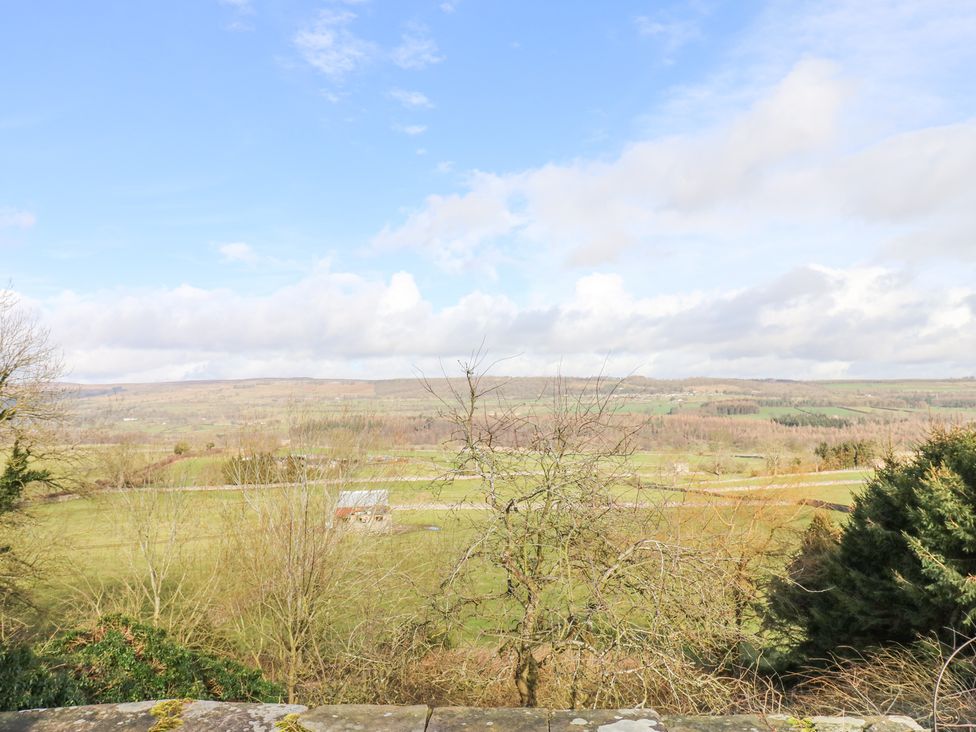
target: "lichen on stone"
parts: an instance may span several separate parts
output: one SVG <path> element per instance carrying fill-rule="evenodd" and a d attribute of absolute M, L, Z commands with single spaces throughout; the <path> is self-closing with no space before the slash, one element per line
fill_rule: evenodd
<path fill-rule="evenodd" d="M 188 704 L 192 703 L 193 699 L 174 699 L 162 701 L 154 705 L 150 710 L 150 714 L 157 720 L 150 729 L 149 732 L 164 732 L 178 728 L 184 724 L 182 717 L 183 711 Z"/>
<path fill-rule="evenodd" d="M 275 729 L 280 730 L 283 732 L 311 732 L 310 730 L 302 725 L 299 720 L 299 714 L 295 713 L 290 713 L 274 724 Z"/>

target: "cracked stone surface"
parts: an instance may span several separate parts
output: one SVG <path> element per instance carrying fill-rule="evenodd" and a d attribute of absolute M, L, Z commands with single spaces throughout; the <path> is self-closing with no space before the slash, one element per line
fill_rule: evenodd
<path fill-rule="evenodd" d="M 804 717 L 802 727 L 786 715 L 662 716 L 650 709 L 566 710 L 441 707 L 432 710 L 425 706 L 346 705 L 323 706 L 310 709 L 300 705 L 227 703 L 206 701 L 192 701 L 179 708 L 177 729 L 181 732 L 275 732 L 279 730 L 314 732 L 922 732 L 923 728 L 908 717 L 890 716 Z M 87 732 L 91 730 L 112 730 L 116 732 L 149 732 L 160 719 L 152 714 L 159 701 L 139 702 L 0 713 L 0 732 Z"/>

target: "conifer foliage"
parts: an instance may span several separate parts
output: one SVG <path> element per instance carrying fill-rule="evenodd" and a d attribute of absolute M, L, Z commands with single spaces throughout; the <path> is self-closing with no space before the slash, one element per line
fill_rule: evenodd
<path fill-rule="evenodd" d="M 797 651 L 808 657 L 843 652 L 843 647 L 863 648 L 888 642 L 908 642 L 931 632 L 950 641 L 955 632 L 972 633 L 976 626 L 976 429 L 936 430 L 906 461 L 889 457 L 854 503 L 849 522 L 838 532 L 822 519 L 810 525 L 800 549 L 788 565 L 785 576 L 773 584 L 769 609 L 773 624 L 792 629 L 798 635 Z"/>

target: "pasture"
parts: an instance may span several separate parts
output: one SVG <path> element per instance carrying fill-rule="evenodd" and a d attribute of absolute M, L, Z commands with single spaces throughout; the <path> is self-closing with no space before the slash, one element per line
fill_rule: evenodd
<path fill-rule="evenodd" d="M 115 612 L 163 627 L 180 640 L 260 667 L 308 699 L 369 700 L 390 684 L 406 700 L 444 693 L 451 703 L 513 702 L 507 680 L 491 675 L 522 612 L 502 563 L 539 552 L 546 608 L 589 613 L 590 577 L 600 578 L 616 552 L 629 545 L 656 547 L 632 565 L 601 617 L 610 622 L 618 610 L 647 632 L 663 617 L 669 630 L 648 647 L 636 641 L 630 652 L 678 644 L 666 654 L 731 654 L 748 665 L 769 642 L 762 613 L 769 579 L 782 571 L 815 515 L 837 526 L 880 460 L 906 454 L 938 424 L 964 424 L 976 417 L 976 390 L 972 382 L 830 383 L 623 380 L 617 384 L 591 442 L 576 405 L 592 395 L 593 382 L 571 378 L 562 383 L 567 421 L 559 424 L 548 379 L 498 379 L 477 415 L 477 425 L 497 424 L 486 464 L 458 439 L 464 428 L 451 404 L 453 383 L 381 382 L 282 380 L 81 387 L 70 393 L 71 417 L 60 446 L 39 463 L 57 476 L 56 494 L 31 487 L 18 537 L 20 555 L 36 561 L 29 624 L 41 636 Z M 376 533 L 346 529 L 334 516 L 340 490 L 382 489 L 390 496 L 393 530 Z M 613 446 L 604 459 L 589 463 L 586 451 L 554 449 L 562 428 L 584 425 L 581 445 Z M 443 658 L 448 669 L 441 691 L 416 687 Z M 554 480 L 557 518 L 542 514 L 538 488 Z M 580 544 L 562 545 L 564 529 L 590 537 Z M 301 657 L 288 649 L 297 628 L 303 630 Z M 492 511 L 485 500 L 490 489 L 498 499 Z"/>
<path fill-rule="evenodd" d="M 322 485 L 323 492 L 363 486 L 389 490 L 400 532 L 380 540 L 410 553 L 410 542 L 449 542 L 482 500 L 478 480 L 460 474 L 449 480 L 456 452 L 450 423 L 443 418 L 457 382 L 404 380 L 380 382 L 298 379 L 261 379 L 233 382 L 192 382 L 68 387 L 72 418 L 69 433 L 68 484 L 81 498 L 32 507 L 36 528 L 55 549 L 55 563 L 76 578 L 110 576 L 128 549 L 126 513 L 132 503 L 115 490 L 173 490 L 186 511 L 185 546 L 212 558 L 233 508 L 242 502 L 242 491 L 229 486 L 226 464 L 232 456 L 255 450 L 282 456 L 299 453 L 325 461 L 355 443 L 355 467 Z M 612 486 L 612 492 L 629 510 L 658 510 L 687 523 L 689 515 L 703 525 L 724 514 L 799 527 L 812 515 L 811 501 L 847 505 L 871 473 L 870 466 L 826 471 L 812 452 L 816 444 L 856 438 L 873 442 L 879 451 L 905 452 L 936 423 L 964 423 L 976 419 L 976 384 L 973 380 L 876 382 L 798 382 L 714 380 L 656 381 L 634 377 L 616 383 L 612 406 L 620 419 L 642 426 L 629 461 L 630 478 Z M 551 379 L 496 379 L 492 399 L 530 411 L 544 402 Z M 814 414 L 838 419 L 818 426 L 783 427 L 776 419 Z M 571 378 L 564 381 L 569 391 L 590 389 L 593 382 Z M 832 512 L 834 520 L 843 521 L 844 513 Z"/>

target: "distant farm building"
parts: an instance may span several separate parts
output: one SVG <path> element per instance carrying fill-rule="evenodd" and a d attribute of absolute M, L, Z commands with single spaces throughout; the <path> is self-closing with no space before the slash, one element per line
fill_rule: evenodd
<path fill-rule="evenodd" d="M 392 527 L 392 514 L 389 502 L 389 490 L 351 490 L 349 491 L 340 491 L 335 511 L 335 518 L 340 525 L 345 525 L 353 529 L 372 531 L 389 531 Z"/>

